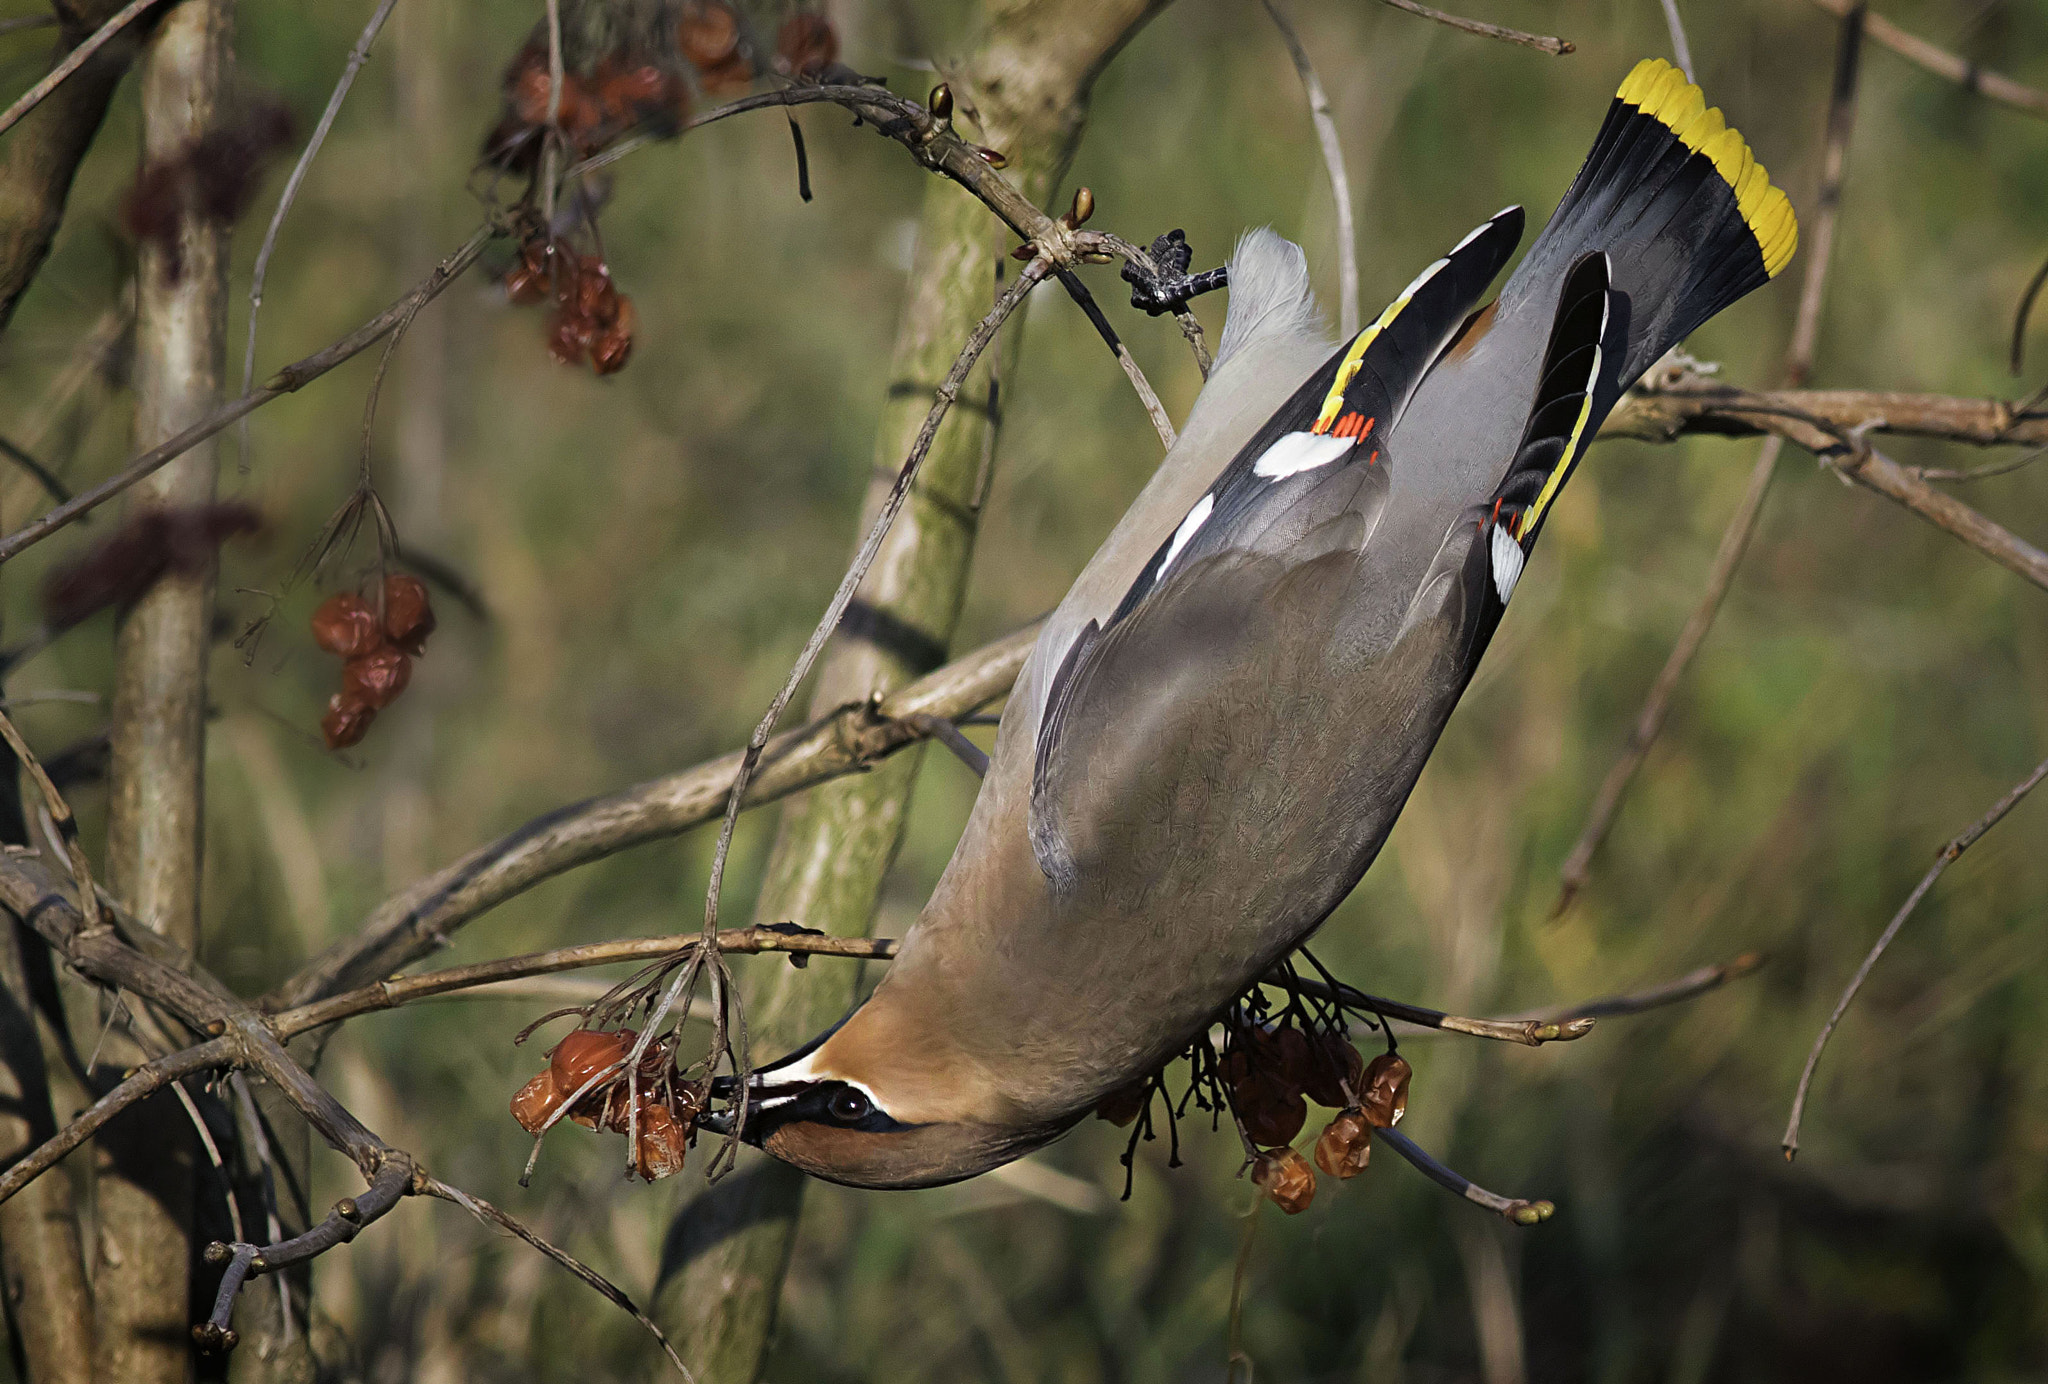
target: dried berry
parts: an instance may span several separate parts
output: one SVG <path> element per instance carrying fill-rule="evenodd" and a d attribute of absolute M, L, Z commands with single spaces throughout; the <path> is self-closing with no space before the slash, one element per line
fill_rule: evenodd
<path fill-rule="evenodd" d="M 702 85 L 707 92 L 717 93 L 744 87 L 752 81 L 754 73 L 740 47 L 740 28 L 737 16 L 731 8 L 717 0 L 686 7 L 678 26 L 677 37 L 679 51 L 698 71 Z"/>
<path fill-rule="evenodd" d="M 1405 1112 L 1411 1070 L 1406 1061 L 1394 1053 L 1388 1052 L 1375 1057 L 1364 1072 L 1360 1102 L 1365 1118 L 1376 1127 L 1389 1128 L 1399 1122 Z"/>
<path fill-rule="evenodd" d="M 786 74 L 801 79 L 815 79 L 838 59 L 839 45 L 837 35 L 829 21 L 821 15 L 807 11 L 797 11 L 784 22 L 778 34 L 777 46 L 778 64 Z"/>
<path fill-rule="evenodd" d="M 592 367 L 597 376 L 609 375 L 623 368 L 630 356 L 634 341 L 635 316 L 630 299 L 623 295 L 616 295 L 615 319 L 590 337 L 589 352 Z"/>
<path fill-rule="evenodd" d="M 375 613 L 365 601 L 353 593 L 337 593 L 321 604 L 312 615 L 311 628 L 316 645 L 326 651 L 344 658 L 355 658 L 373 651 L 383 642 L 384 636 Z"/>
<path fill-rule="evenodd" d="M 557 1085 L 565 1097 L 573 1094 L 594 1077 L 623 1061 L 637 1039 L 636 1031 L 625 1029 L 613 1032 L 579 1029 L 567 1035 L 552 1051 L 549 1065 Z"/>
<path fill-rule="evenodd" d="M 1290 1146 L 1263 1151 L 1254 1161 L 1251 1176 L 1267 1197 L 1289 1215 L 1299 1214 L 1311 1204 L 1315 1191 L 1315 1176 L 1306 1159 Z"/>
<path fill-rule="evenodd" d="M 1311 1050 L 1304 1086 L 1307 1095 L 1319 1105 L 1340 1109 L 1350 1104 L 1352 1097 L 1345 1094 L 1344 1086 L 1348 1082 L 1354 1095 L 1363 1089 L 1364 1060 L 1355 1047 L 1338 1032 L 1325 1030 L 1309 1040 Z"/>
<path fill-rule="evenodd" d="M 1250 1138 L 1258 1144 L 1283 1144 L 1293 1139 L 1305 1125 L 1307 1110 L 1302 1095 L 1270 1075 L 1255 1073 L 1232 1088 L 1231 1096 L 1234 1112 Z"/>
<path fill-rule="evenodd" d="M 511 1114 L 529 1134 L 538 1134 L 561 1103 L 564 1094 L 556 1085 L 551 1068 L 544 1069 L 521 1088 L 511 1100 Z"/>
<path fill-rule="evenodd" d="M 362 740 L 377 715 L 377 710 L 360 699 L 343 692 L 334 695 L 329 701 L 328 709 L 320 723 L 327 749 L 335 750 L 351 747 Z"/>
<path fill-rule="evenodd" d="M 383 634 L 400 649 L 414 656 L 422 655 L 425 642 L 437 626 L 428 591 L 423 582 L 410 574 L 396 573 L 386 576 L 383 588 L 384 609 Z"/>
<path fill-rule="evenodd" d="M 1151 1091 L 1152 1077 L 1148 1076 L 1114 1090 L 1100 1100 L 1095 1109 L 1096 1116 L 1120 1127 L 1129 1126 L 1144 1111 Z"/>
<path fill-rule="evenodd" d="M 545 239 L 538 237 L 522 246 L 520 258 L 505 275 L 503 281 L 509 301 L 516 305 L 526 305 L 542 301 L 553 293 L 552 253 Z"/>
<path fill-rule="evenodd" d="M 373 710 L 383 710 L 403 692 L 410 679 L 411 658 L 401 650 L 385 645 L 347 661 L 343 669 L 342 697 L 356 701 Z"/>
<path fill-rule="evenodd" d="M 677 1119 L 668 1107 L 657 1100 L 647 1099 L 642 1102 L 638 1115 L 638 1131 L 634 1159 L 635 1172 L 651 1183 L 683 1170 L 688 1127 Z"/>
<path fill-rule="evenodd" d="M 1314 1153 L 1315 1164 L 1325 1173 L 1346 1181 L 1365 1171 L 1371 1155 L 1371 1137 L 1370 1128 L 1362 1112 L 1355 1108 L 1342 1112 L 1330 1121 L 1316 1143 Z"/>
<path fill-rule="evenodd" d="M 623 130 L 647 124 L 665 132 L 672 131 L 676 123 L 688 111 L 688 96 L 682 81 L 672 73 L 649 63 L 615 71 L 608 61 L 600 66 L 597 85 L 597 99 L 607 125 Z"/>
<path fill-rule="evenodd" d="M 586 357 L 593 332 L 589 322 L 565 306 L 551 318 L 547 342 L 549 351 L 555 360 L 564 365 L 579 365 Z"/>

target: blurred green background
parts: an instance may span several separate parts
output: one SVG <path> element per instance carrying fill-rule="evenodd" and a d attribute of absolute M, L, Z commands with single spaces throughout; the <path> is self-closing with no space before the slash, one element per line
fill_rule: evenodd
<path fill-rule="evenodd" d="M 1878 970 L 1823 1066 L 1796 1166 L 1775 1148 L 1805 1046 L 1858 959 L 1933 855 L 2048 750 L 2048 598 L 1906 512 L 1788 453 L 1736 586 L 1576 910 L 1549 924 L 1557 867 L 1700 586 L 1757 444 L 1701 438 L 1670 447 L 1604 443 L 1565 493 L 1530 577 L 1387 850 L 1317 947 L 1354 984 L 1456 1012 L 1501 1012 L 1626 989 L 1759 949 L 1765 969 L 1710 996 L 1541 1051 L 1446 1039 L 1412 1042 L 1414 1136 L 1490 1188 L 1559 1203 L 1549 1225 L 1519 1232 L 1438 1191 L 1388 1154 L 1295 1219 L 1264 1211 L 1244 1279 L 1243 1344 L 1263 1380 L 2012 1380 L 2048 1371 L 2048 801 L 2029 802 L 1950 871 Z M 289 575 L 351 483 L 374 352 L 253 418 L 244 466 L 224 452 L 224 485 L 274 518 L 268 544 L 229 548 L 221 598 L 236 630 L 284 598 L 252 658 L 223 643 L 213 670 L 205 962 L 251 993 L 357 923 L 383 894 L 543 809 L 683 766 L 740 743 L 820 612 L 851 548 L 926 176 L 899 149 L 821 107 L 804 112 L 816 201 L 799 202 L 787 129 L 773 113 L 717 125 L 619 164 L 604 246 L 641 323 L 631 365 L 604 381 L 546 358 L 542 320 L 474 274 L 425 313 L 398 353 L 376 422 L 375 467 L 405 538 L 467 572 L 491 605 L 482 624 L 442 600 L 443 629 L 405 696 L 357 751 L 330 757 L 312 733 L 337 671 L 304 632 L 317 592 Z M 1234 1137 L 1184 1125 L 1182 1169 L 1147 1144 L 1122 1205 L 1121 1132 L 1092 1122 L 1038 1160 L 1063 1174 L 890 1195 L 813 1188 L 770 1371 L 776 1380 L 1217 1380 L 1249 1189 Z M 1448 31 L 1364 0 L 1289 4 L 1331 95 L 1356 188 L 1366 311 L 1502 203 L 1554 204 L 1629 64 L 1669 46 L 1656 0 L 1494 0 L 1483 16 L 1573 39 L 1562 60 Z M 2002 361 L 2014 302 L 2048 244 L 2048 126 L 1869 49 L 1814 383 L 2019 397 Z M 405 0 L 308 180 L 270 273 L 258 374 L 328 342 L 380 308 L 476 224 L 469 165 L 538 3 Z M 1243 0 L 1178 0 L 1142 31 L 1105 74 L 1071 178 L 1096 190 L 1097 224 L 1139 240 L 1181 225 L 1206 267 L 1258 223 L 1300 239 L 1333 303 L 1332 202 L 1296 77 L 1265 14 Z M 540 1058 L 510 1040 L 548 1002 L 465 999 L 359 1019 L 328 1049 L 322 1075 L 371 1126 L 649 1298 L 669 1221 L 702 1179 L 623 1185 L 616 1145 L 571 1129 L 550 1140 L 530 1190 L 515 1183 L 528 1146 L 505 1103 Z M 318 1267 L 317 1312 L 348 1376 L 370 1380 L 653 1379 L 664 1367 L 638 1328 L 555 1269 L 443 1205 L 415 1204 Z M 1050 291 L 1031 301 L 957 651 L 1048 610 L 1150 472 L 1160 448 L 1126 383 L 1070 302 Z M 1810 220 L 1836 25 L 1805 0 L 1689 0 L 1697 76 Z M 137 163 L 132 93 L 86 163 L 58 249 L 0 345 L 0 431 L 20 430 L 126 273 L 117 206 Z M 695 925 L 712 842 L 703 832 L 574 871 L 461 932 L 447 961 Z M 311 125 L 370 6 L 251 2 L 241 9 L 242 71 Z M 832 3 L 850 64 L 916 93 L 933 79 L 911 64 L 972 42 L 972 14 L 915 0 Z M 2018 0 L 1887 4 L 1898 23 L 2036 86 L 2048 85 L 2048 9 Z M 899 936 L 950 853 L 976 785 L 956 761 L 929 755 L 878 931 Z M 1698 334 L 1690 348 L 1738 383 L 1774 384 L 1804 261 Z M 128 455 L 128 402 L 116 384 L 39 443 L 73 483 L 98 479 Z M 1096 288 L 1176 418 L 1200 384 L 1177 332 L 1127 311 L 1107 269 Z M 10 696 L 108 686 L 105 615 L 15 676 Z M 2048 466 L 1971 484 L 1964 497 L 2026 536 L 2048 535 Z M 78 530 L 12 563 L 0 588 L 8 630 L 30 627 L 40 573 L 89 540 Z M 53 701 L 19 713 L 46 752 L 96 731 L 104 709 Z M 726 915 L 745 914 L 774 821 L 758 813 L 741 825 Z M 234 341 L 241 342 L 248 270 L 281 168 L 239 236 Z M 0 36 L 7 90 L 33 80 L 44 36 Z M 8 473 L 0 513 L 13 529 L 43 502 Z M 1958 466 L 1980 457 L 1898 441 L 1900 461 Z M 351 1191 L 353 1173 L 321 1153 L 319 1195 Z M 1198 304 L 1214 340 L 1225 304 Z"/>

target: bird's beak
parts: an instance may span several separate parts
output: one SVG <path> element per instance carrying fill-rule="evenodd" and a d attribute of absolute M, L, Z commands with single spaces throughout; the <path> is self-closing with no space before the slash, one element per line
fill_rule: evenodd
<path fill-rule="evenodd" d="M 732 1074 L 713 1078 L 709 1093 L 711 1101 L 722 1101 L 726 1103 L 722 1108 L 708 1109 L 696 1118 L 696 1127 L 720 1136 L 730 1135 L 738 1107 L 739 1081 Z M 761 1083 L 759 1073 L 749 1074 L 748 1085 L 757 1096 Z M 749 1143 L 757 1142 L 750 1130 L 745 1132 Z"/>

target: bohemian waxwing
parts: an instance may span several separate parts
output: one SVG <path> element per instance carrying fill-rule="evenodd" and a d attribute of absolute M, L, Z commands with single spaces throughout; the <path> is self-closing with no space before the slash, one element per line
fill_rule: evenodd
<path fill-rule="evenodd" d="M 1322 923 L 1373 861 L 1497 626 L 1560 488 L 1619 396 L 1676 341 L 1781 270 L 1796 247 L 1795 215 L 1740 136 L 1670 64 L 1645 60 L 1622 84 L 1581 172 L 1497 301 L 1479 304 L 1521 237 L 1522 209 L 1503 210 L 1422 271 L 1367 328 L 1335 351 L 1322 332 L 1301 250 L 1267 230 L 1245 235 L 1229 265 L 1230 306 L 1215 365 L 1176 445 L 1049 620 L 1007 703 L 984 784 L 950 864 L 874 994 L 829 1033 L 754 1075 L 745 1139 L 819 1177 L 862 1187 L 919 1187 L 973 1176 L 1055 1139 L 1107 1094 L 1158 1068 Z"/>

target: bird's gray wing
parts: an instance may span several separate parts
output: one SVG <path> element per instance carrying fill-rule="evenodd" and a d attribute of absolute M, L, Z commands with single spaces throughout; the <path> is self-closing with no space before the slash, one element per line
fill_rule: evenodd
<path fill-rule="evenodd" d="M 1257 698 L 1260 671 L 1330 643 L 1342 610 L 1329 596 L 1348 588 L 1387 503 L 1389 466 L 1381 464 L 1382 443 L 1409 397 L 1510 256 L 1521 232 L 1521 209 L 1511 207 L 1483 225 L 1416 279 L 1377 320 L 1307 380 L 1240 451 L 1143 568 L 1107 621 L 1091 621 L 1069 647 L 1051 683 L 1036 742 L 1029 816 L 1033 851 L 1055 888 L 1071 888 L 1082 869 L 1082 838 L 1096 836 L 1089 813 L 1127 810 L 1124 787 L 1105 781 L 1117 772 L 1146 773 L 1142 760 L 1114 771 L 1086 747 L 1106 735 L 1134 744 L 1148 727 L 1185 722 L 1184 709 L 1238 683 L 1235 696 Z M 1317 673 L 1301 686 L 1305 714 L 1313 714 Z M 1283 589 L 1297 598 L 1286 619 L 1272 602 Z M 1184 771 L 1199 776 L 1212 770 L 1184 761 Z"/>

